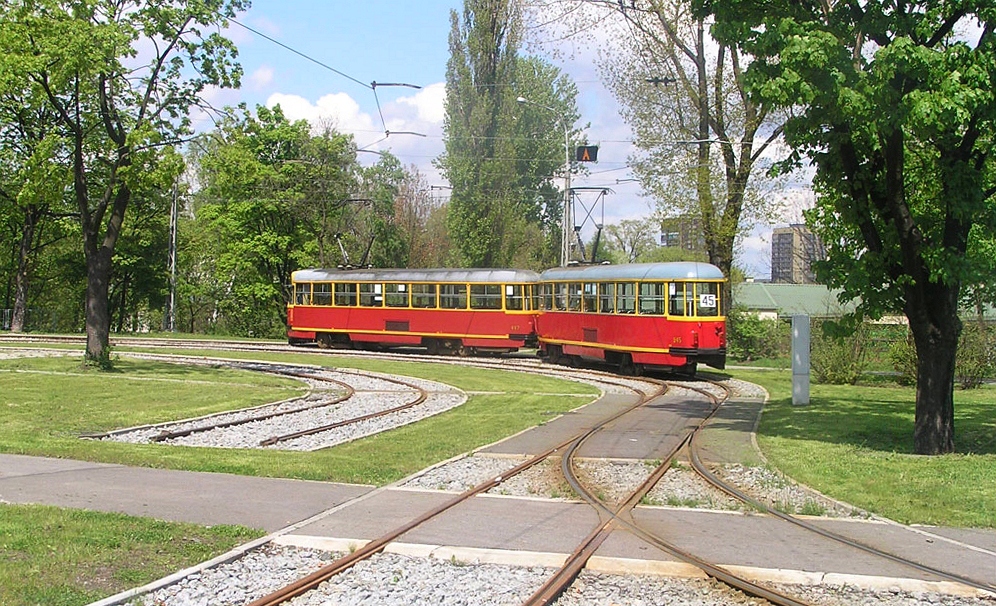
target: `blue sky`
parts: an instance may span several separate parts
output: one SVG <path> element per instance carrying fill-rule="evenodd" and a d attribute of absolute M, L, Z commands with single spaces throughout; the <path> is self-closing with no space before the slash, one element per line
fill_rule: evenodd
<path fill-rule="evenodd" d="M 329 120 L 339 131 L 352 134 L 360 148 L 392 151 L 405 165 L 414 165 L 425 174 L 431 185 L 446 185 L 430 163 L 443 150 L 442 130 L 445 70 L 449 52 L 450 10 L 462 11 L 462 0 L 420 0 L 412 3 L 395 0 L 368 0 L 361 2 L 302 0 L 254 0 L 252 7 L 236 20 L 345 74 L 339 75 L 233 23 L 226 34 L 237 43 L 244 72 L 241 90 L 210 91 L 209 100 L 217 107 L 241 102 L 271 106 L 279 103 L 290 119 Z M 590 175 L 572 180 L 574 186 L 610 187 L 613 191 L 605 202 L 605 224 L 648 216 L 654 203 L 640 196 L 639 184 L 626 180 L 632 177 L 625 160 L 632 151 L 630 131 L 617 113 L 615 102 L 599 81 L 594 52 L 581 52 L 568 59 L 547 58 L 571 76 L 578 85 L 581 123 L 589 122 L 588 141 L 600 145 L 599 162 L 590 166 Z M 763 277 L 769 270 L 765 229 L 745 238 L 740 262 L 751 274 Z M 401 82 L 420 85 L 421 89 L 377 87 L 380 112 L 372 89 L 359 83 Z M 384 139 L 385 128 L 396 133 L 410 130 L 427 136 L 396 134 Z M 375 159 L 373 154 L 360 154 L 360 160 Z"/>

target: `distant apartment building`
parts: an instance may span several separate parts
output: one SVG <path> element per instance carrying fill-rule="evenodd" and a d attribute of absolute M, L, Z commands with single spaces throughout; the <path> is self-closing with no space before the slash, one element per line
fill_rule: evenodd
<path fill-rule="evenodd" d="M 825 250 L 819 238 L 810 231 L 804 224 L 793 224 L 787 227 L 773 229 L 771 244 L 771 283 L 808 284 L 816 282 L 812 267 L 813 262 L 825 258 Z"/>
<path fill-rule="evenodd" d="M 682 215 L 677 217 L 669 217 L 662 220 L 660 242 L 661 246 L 668 247 L 674 247 L 696 252 L 705 252 L 704 233 L 698 218 L 688 215 Z"/>

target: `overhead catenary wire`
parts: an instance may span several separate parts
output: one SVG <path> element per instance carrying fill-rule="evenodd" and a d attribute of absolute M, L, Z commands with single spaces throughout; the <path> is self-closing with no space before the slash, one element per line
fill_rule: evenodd
<path fill-rule="evenodd" d="M 227 17 L 229 21 L 313 63 L 361 86 L 373 92 L 376 105 L 386 139 L 392 134 L 387 128 L 376 88 L 385 86 L 396 87 L 404 87 L 416 89 L 421 89 L 421 86 L 407 83 L 378 83 L 376 80 L 366 83 L 278 40 L 240 22 L 232 17 Z M 404 131 L 397 131 L 393 134 L 407 134 L 421 136 L 426 136 L 419 133 Z"/>

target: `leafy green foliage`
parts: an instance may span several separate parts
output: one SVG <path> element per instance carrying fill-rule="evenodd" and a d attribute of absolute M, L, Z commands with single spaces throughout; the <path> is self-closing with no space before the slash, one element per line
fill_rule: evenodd
<path fill-rule="evenodd" d="M 916 348 L 911 335 L 908 331 L 904 338 L 895 340 L 889 347 L 889 355 L 894 371 L 897 373 L 896 378 L 897 383 L 903 386 L 911 386 L 916 384 Z"/>
<path fill-rule="evenodd" d="M 0 37 L 4 53 L 0 60 L 0 97 L 31 98 L 30 109 L 37 109 L 36 132 L 51 133 L 59 147 L 48 154 L 70 178 L 70 196 L 77 214 L 87 269 L 86 318 L 88 340 L 86 354 L 99 363 L 107 360 L 113 258 L 134 194 L 151 189 L 168 190 L 182 169 L 174 154 L 163 153 L 190 133 L 189 111 L 207 86 L 238 86 L 242 70 L 234 63 L 235 45 L 217 33 L 205 33 L 222 27 L 226 19 L 249 4 L 244 0 L 205 0 L 191 3 L 181 0 L 133 1 L 99 0 L 83 3 L 65 0 L 40 0 L 28 3 L 4 4 L 0 9 L 4 24 Z"/>
<path fill-rule="evenodd" d="M 453 187 L 446 220 L 457 254 L 454 262 L 463 266 L 493 267 L 498 266 L 541 267 L 556 263 L 560 246 L 559 231 L 562 193 L 558 193 L 550 180 L 558 171 L 565 170 L 565 146 L 576 137 L 573 126 L 578 117 L 576 106 L 577 87 L 550 64 L 535 58 L 523 58 L 518 55 L 521 23 L 517 4 L 508 0 L 493 2 L 466 0 L 462 14 L 451 13 L 450 56 L 447 67 L 447 91 L 445 133 L 446 150 L 436 163 Z M 516 103 L 519 96 L 531 101 L 525 104 Z"/>
<path fill-rule="evenodd" d="M 826 321 L 814 325 L 812 333 L 810 359 L 814 380 L 819 383 L 840 385 L 845 384 L 853 385 L 858 382 L 866 368 L 868 345 L 868 327 L 863 325 L 849 334 L 835 334 Z"/>
<path fill-rule="evenodd" d="M 780 0 L 762 3 L 751 0 L 700 0 L 697 8 L 716 17 L 713 35 L 755 57 L 745 78 L 754 96 L 792 111 L 783 133 L 793 150 L 784 165 L 798 165 L 808 156 L 817 167 L 814 185 L 820 196 L 807 219 L 827 247 L 828 260 L 815 266 L 819 279 L 842 291 L 841 300 L 860 298 L 858 314 L 874 318 L 900 309 L 907 315 L 916 345 L 918 396 L 914 441 L 918 454 L 937 454 L 954 450 L 953 402 L 954 360 L 961 324 L 958 315 L 963 286 L 991 283 L 992 261 L 981 262 L 977 246 L 991 242 L 996 232 L 996 206 L 992 139 L 996 132 L 996 43 L 992 10 L 987 2 L 949 3 L 925 0 L 895 6 L 886 2 L 822 5 Z"/>
<path fill-rule="evenodd" d="M 789 347 L 789 334 L 787 325 L 777 320 L 766 320 L 740 306 L 733 306 L 727 314 L 727 339 L 728 355 L 736 361 L 752 361 L 765 358 L 773 358 L 786 355 Z"/>

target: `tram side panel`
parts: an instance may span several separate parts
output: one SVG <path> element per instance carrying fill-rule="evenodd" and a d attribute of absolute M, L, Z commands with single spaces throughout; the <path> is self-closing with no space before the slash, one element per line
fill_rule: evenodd
<path fill-rule="evenodd" d="M 289 311 L 289 338 L 298 342 L 313 341 L 323 333 L 330 333 L 332 337 L 321 337 L 332 342 L 368 343 L 389 346 L 420 346 L 428 339 L 457 342 L 466 348 L 491 349 L 519 349 L 535 338 L 533 314 L 522 312 L 507 312 L 499 310 L 452 310 L 370 307 L 293 306 Z"/>
<path fill-rule="evenodd" d="M 673 343 L 689 343 L 688 328 L 660 317 L 629 315 L 607 315 L 552 311 L 543 313 L 538 321 L 538 330 L 543 347 L 548 353 L 551 345 L 558 347 L 563 354 L 604 361 L 611 364 L 620 364 L 623 355 L 630 354 L 632 363 L 646 366 L 681 367 L 689 362 L 688 355 L 673 355 L 668 346 Z"/>

